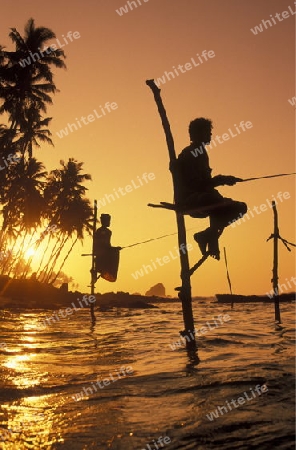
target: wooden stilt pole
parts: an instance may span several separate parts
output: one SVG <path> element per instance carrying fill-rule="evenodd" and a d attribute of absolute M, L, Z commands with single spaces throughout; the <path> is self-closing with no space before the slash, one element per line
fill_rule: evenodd
<path fill-rule="evenodd" d="M 92 255 L 91 276 L 91 285 L 90 283 L 91 289 L 91 295 L 94 295 L 95 288 L 95 284 L 97 280 L 97 275 L 95 265 L 95 236 L 97 220 L 97 200 L 95 200 L 94 203 L 94 216 L 93 221 L 92 238 L 93 242 L 92 243 Z M 92 325 L 94 325 L 96 321 L 96 318 L 94 312 L 94 303 L 91 303 L 90 309 L 92 322 Z"/>
<path fill-rule="evenodd" d="M 272 202 L 272 206 L 274 217 L 274 229 L 273 238 L 274 242 L 273 249 L 273 277 L 272 279 L 274 296 L 275 316 L 275 321 L 281 323 L 280 309 L 279 302 L 278 277 L 278 241 L 279 237 L 278 216 L 276 204 L 273 200 Z"/>
<path fill-rule="evenodd" d="M 186 237 L 186 233 L 184 217 L 181 213 L 176 212 L 176 216 L 178 232 L 178 238 L 181 268 L 181 274 L 182 286 L 178 295 L 182 303 L 182 307 L 185 330 L 180 333 L 186 339 L 186 348 L 191 351 L 196 351 L 196 343 L 194 331 L 194 321 L 192 307 L 191 287 L 190 278 L 190 273 Z M 173 137 L 171 131 L 170 125 L 167 116 L 160 94 L 160 90 L 155 84 L 154 80 L 147 80 L 146 83 L 152 91 L 158 108 L 166 138 L 171 166 L 176 160 L 176 156 Z M 177 181 L 173 169 L 172 171 L 174 194 L 176 199 L 178 189 Z"/>
<path fill-rule="evenodd" d="M 224 256 L 226 271 L 228 284 L 229 286 L 231 296 L 233 295 L 231 282 L 228 268 L 227 257 L 226 253 L 226 249 L 224 246 Z M 231 308 L 233 309 L 234 303 L 232 298 L 231 304 Z"/>

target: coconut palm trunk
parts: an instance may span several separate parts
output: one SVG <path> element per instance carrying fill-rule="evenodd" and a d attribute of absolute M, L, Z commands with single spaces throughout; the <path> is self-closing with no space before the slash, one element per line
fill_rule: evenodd
<path fill-rule="evenodd" d="M 1 275 L 4 275 L 7 268 L 8 268 L 8 271 L 14 263 L 14 259 L 12 258 L 8 258 L 4 263 L 1 270 Z M 17 239 L 15 239 L 12 248 L 8 251 L 10 251 L 11 255 L 13 255 L 14 249 L 16 245 L 17 241 Z M 8 239 L 7 240 L 8 242 Z"/>
<path fill-rule="evenodd" d="M 15 273 L 14 274 L 14 278 L 18 277 L 17 276 L 17 271 L 20 265 L 21 261 L 24 256 L 26 252 L 30 247 L 34 236 L 34 232 L 31 236 L 28 243 L 27 243 L 25 248 L 25 239 L 28 235 L 29 231 L 26 231 L 25 234 L 21 248 L 21 253 L 17 255 L 19 260 L 17 263 L 14 269 Z M 23 278 L 22 274 L 19 278 Z"/>
<path fill-rule="evenodd" d="M 64 233 L 60 232 L 54 245 L 53 249 L 51 250 L 51 254 L 47 262 L 42 270 L 41 269 L 40 276 L 40 280 L 41 282 L 45 282 L 45 280 L 49 272 L 51 263 L 57 253 L 58 252 L 60 243 L 63 238 L 63 234 Z"/>
<path fill-rule="evenodd" d="M 28 230 L 24 230 L 24 236 L 19 247 L 19 249 L 16 254 L 15 257 L 15 261 L 17 261 L 15 268 L 11 267 L 7 275 L 10 276 L 12 269 L 17 270 L 19 266 L 21 258 L 23 254 L 23 249 L 25 242 L 25 240 L 28 234 Z M 15 276 L 14 277 L 15 279 Z"/>
<path fill-rule="evenodd" d="M 50 269 L 46 278 L 45 282 L 48 283 L 56 265 L 62 251 L 65 245 L 69 238 L 69 236 L 66 236 L 64 240 L 62 242 L 59 248 L 53 261 Z"/>
<path fill-rule="evenodd" d="M 53 284 L 56 280 L 61 272 L 64 266 L 74 247 L 78 240 L 78 236 L 73 242 L 70 248 L 61 265 L 54 278 L 51 282 Z"/>
<path fill-rule="evenodd" d="M 45 256 L 48 251 L 50 244 L 52 236 L 50 233 L 48 236 L 48 241 L 45 249 L 42 255 L 42 257 L 40 261 L 40 263 L 36 272 L 36 277 L 38 278 L 39 273 L 41 270 L 42 265 L 45 258 Z M 41 245 L 42 241 L 40 244 Z"/>

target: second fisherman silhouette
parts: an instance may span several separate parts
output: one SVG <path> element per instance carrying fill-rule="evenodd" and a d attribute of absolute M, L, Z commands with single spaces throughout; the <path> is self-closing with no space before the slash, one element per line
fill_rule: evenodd
<path fill-rule="evenodd" d="M 96 230 L 94 238 L 95 269 L 97 273 L 99 273 L 101 277 L 107 280 L 112 282 L 116 281 L 119 262 L 119 250 L 121 250 L 121 247 L 111 247 L 111 237 L 112 233 L 110 229 L 109 230 L 111 218 L 110 214 L 101 214 L 100 219 L 101 223 L 101 227 Z"/>

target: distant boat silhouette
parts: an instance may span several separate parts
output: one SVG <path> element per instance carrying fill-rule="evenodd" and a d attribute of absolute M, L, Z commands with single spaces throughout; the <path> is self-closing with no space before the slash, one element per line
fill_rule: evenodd
<path fill-rule="evenodd" d="M 214 296 L 216 296 L 218 303 L 252 303 L 252 302 L 256 303 L 260 302 L 269 303 L 273 303 L 274 301 L 274 297 L 270 298 L 266 295 L 248 295 L 226 294 L 217 294 Z M 296 292 L 291 292 L 293 293 L 285 293 L 280 295 L 280 302 L 288 302 L 295 301 L 296 299 Z"/>

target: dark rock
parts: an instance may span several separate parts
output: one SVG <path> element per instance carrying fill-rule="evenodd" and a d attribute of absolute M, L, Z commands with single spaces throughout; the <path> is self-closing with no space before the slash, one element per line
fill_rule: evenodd
<path fill-rule="evenodd" d="M 150 296 L 165 297 L 165 288 L 163 284 L 161 283 L 159 283 L 154 286 L 151 287 L 145 294 L 146 296 Z"/>

